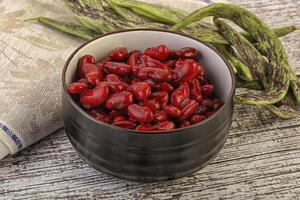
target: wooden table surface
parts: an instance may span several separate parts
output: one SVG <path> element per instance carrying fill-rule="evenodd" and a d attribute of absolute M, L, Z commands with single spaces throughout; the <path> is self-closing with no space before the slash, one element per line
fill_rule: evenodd
<path fill-rule="evenodd" d="M 211 162 L 207 167 L 192 175 L 178 180 L 151 184 L 130 182 L 118 179 L 98 172 L 80 159 L 68 141 L 63 129 L 53 134 L 14 156 L 9 156 L 0 162 L 0 199 L 130 199 L 300 199 L 300 118 L 286 121 L 275 118 L 267 111 L 251 107 L 236 106 L 234 119 L 228 140 L 216 159 Z M 247 8 L 256 13 L 271 25 L 276 26 L 291 24 L 300 24 L 300 0 L 232 0 L 232 2 Z M 300 74 L 300 32 L 298 31 L 283 39 L 292 67 Z"/>

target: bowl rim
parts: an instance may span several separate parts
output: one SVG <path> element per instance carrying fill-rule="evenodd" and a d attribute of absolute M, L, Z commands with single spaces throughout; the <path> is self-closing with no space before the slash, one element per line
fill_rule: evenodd
<path fill-rule="evenodd" d="M 176 32 L 168 30 L 154 29 L 140 28 L 136 28 L 138 29 L 121 30 L 107 33 L 94 38 L 86 42 L 81 45 L 70 55 L 65 63 L 62 73 L 62 83 L 63 91 L 66 95 L 69 101 L 78 111 L 91 120 L 97 123 L 105 126 L 132 134 L 170 134 L 170 133 L 174 134 L 179 131 L 190 129 L 204 124 L 218 116 L 225 108 L 231 101 L 235 92 L 236 84 L 234 73 L 228 62 L 222 54 L 212 45 L 208 43 L 191 36 L 184 33 Z M 66 72 L 70 62 L 78 51 L 89 44 L 101 38 L 115 34 L 118 34 L 126 32 L 133 32 L 136 31 L 152 31 L 168 33 L 179 35 L 193 40 L 204 45 L 216 53 L 224 62 L 228 69 L 230 73 L 231 81 L 231 87 L 229 95 L 223 105 L 219 109 L 218 111 L 204 120 L 198 123 L 185 127 L 171 130 L 159 131 L 142 131 L 130 129 L 123 128 L 116 126 L 103 122 L 97 120 L 91 116 L 76 103 L 72 97 L 67 91 L 66 76 Z"/>

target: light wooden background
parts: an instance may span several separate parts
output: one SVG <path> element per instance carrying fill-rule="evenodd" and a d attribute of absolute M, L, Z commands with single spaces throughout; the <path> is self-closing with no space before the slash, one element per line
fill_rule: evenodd
<path fill-rule="evenodd" d="M 123 181 L 98 172 L 83 162 L 77 155 L 68 141 L 63 130 L 61 130 L 14 156 L 8 157 L 0 162 L 0 198 L 5 200 L 12 199 L 300 199 L 300 118 L 287 121 L 276 119 L 266 111 L 254 108 L 238 106 L 235 111 L 234 120 L 227 143 L 216 159 L 204 169 L 188 177 L 168 182 L 148 184 Z M 233 0 L 229 2 L 243 6 L 256 13 L 273 26 L 292 24 L 300 24 L 300 0 Z M 300 31 L 283 39 L 292 66 L 300 75 Z"/>

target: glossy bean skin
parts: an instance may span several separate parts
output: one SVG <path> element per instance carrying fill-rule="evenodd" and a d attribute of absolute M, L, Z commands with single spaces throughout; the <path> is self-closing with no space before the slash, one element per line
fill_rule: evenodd
<path fill-rule="evenodd" d="M 180 128 L 184 128 L 189 126 L 192 124 L 190 122 L 186 120 L 187 121 L 182 121 L 180 124 Z"/>
<path fill-rule="evenodd" d="M 154 117 L 153 121 L 154 123 L 163 122 L 168 120 L 168 116 L 165 111 L 158 111 L 154 113 Z"/>
<path fill-rule="evenodd" d="M 106 75 L 103 81 L 108 82 L 122 82 L 122 81 L 118 75 L 114 74 L 110 74 Z"/>
<path fill-rule="evenodd" d="M 89 89 L 85 92 L 80 95 L 80 102 L 84 107 L 88 109 L 97 107 L 104 103 L 106 99 L 109 95 L 109 87 L 105 84 L 101 84 L 93 89 Z"/>
<path fill-rule="evenodd" d="M 175 118 L 180 116 L 181 112 L 181 111 L 180 109 L 176 107 L 171 105 L 166 105 L 168 106 L 164 106 L 163 109 L 170 117 L 174 117 Z"/>
<path fill-rule="evenodd" d="M 156 81 L 165 82 L 165 81 L 169 81 L 172 77 L 172 76 L 171 72 L 167 69 L 155 68 L 151 67 L 147 67 L 139 70 L 137 74 L 137 78 L 142 79 L 140 80 L 152 79 Z"/>
<path fill-rule="evenodd" d="M 190 82 L 196 78 L 199 72 L 199 68 L 200 70 L 198 63 L 192 59 L 188 59 L 184 60 L 180 60 L 176 61 L 174 71 L 174 80 L 181 83 L 184 82 Z"/>
<path fill-rule="evenodd" d="M 112 61 L 110 57 L 108 56 L 106 57 L 105 57 L 96 62 L 96 64 L 99 70 L 102 71 L 104 70 L 104 66 L 105 64 L 106 63 L 110 61 Z"/>
<path fill-rule="evenodd" d="M 121 47 L 119 48 L 117 48 L 112 51 L 109 55 L 110 58 L 115 61 L 123 61 L 127 59 L 129 55 L 127 48 Z"/>
<path fill-rule="evenodd" d="M 201 114 L 205 113 L 207 109 L 203 104 L 199 104 L 199 105 L 196 109 L 194 113 L 197 114 L 201 115 Z"/>
<path fill-rule="evenodd" d="M 134 129 L 136 127 L 136 123 L 130 120 L 122 120 L 114 122 L 111 124 L 122 128 L 130 129 Z"/>
<path fill-rule="evenodd" d="M 175 64 L 176 60 L 169 60 L 162 62 L 163 64 L 171 68 L 174 68 L 175 66 Z"/>
<path fill-rule="evenodd" d="M 214 90 L 214 86 L 210 84 L 206 84 L 208 85 L 203 85 L 202 88 L 202 94 L 206 96 L 211 96 Z"/>
<path fill-rule="evenodd" d="M 67 91 L 71 94 L 80 94 L 87 90 L 88 88 L 88 84 L 83 82 L 76 82 L 69 84 L 67 88 Z"/>
<path fill-rule="evenodd" d="M 83 74 L 83 78 L 87 80 L 88 83 L 94 87 L 99 84 L 102 80 L 103 78 L 103 74 L 98 68 L 95 64 L 94 64 L 87 63 L 83 65 L 81 69 L 81 73 Z"/>
<path fill-rule="evenodd" d="M 139 61 L 139 59 L 142 54 L 140 51 L 136 50 L 135 50 L 131 52 L 129 57 L 127 61 L 127 64 L 131 66 L 137 66 Z"/>
<path fill-rule="evenodd" d="M 169 69 L 168 66 L 165 65 L 161 62 L 150 57 L 146 55 L 142 55 L 140 58 L 141 62 L 143 67 L 161 68 L 162 69 Z"/>
<path fill-rule="evenodd" d="M 175 129 L 176 127 L 175 123 L 171 121 L 165 121 L 155 125 L 151 125 L 143 124 L 136 127 L 136 130 L 143 131 L 166 131 Z"/>
<path fill-rule="evenodd" d="M 131 66 L 124 63 L 112 62 L 107 62 L 106 64 L 105 62 L 104 68 L 111 73 L 121 76 L 126 76 L 130 74 L 132 70 L 132 67 Z"/>
<path fill-rule="evenodd" d="M 111 123 L 111 117 L 105 113 L 105 112 L 100 109 L 92 109 L 88 111 L 89 114 L 98 120 L 106 123 Z"/>
<path fill-rule="evenodd" d="M 175 55 L 179 57 L 177 58 L 186 59 L 195 59 L 200 55 L 199 50 L 198 52 L 195 48 L 189 47 L 185 47 L 180 49 L 176 51 L 175 50 Z"/>
<path fill-rule="evenodd" d="M 128 116 L 134 120 L 137 121 L 141 123 L 149 123 L 153 121 L 154 115 L 152 111 L 148 107 L 144 106 L 140 106 L 136 104 L 131 104 L 133 105 L 128 106 Z"/>
<path fill-rule="evenodd" d="M 199 102 L 202 100 L 201 86 L 198 80 L 196 79 L 194 79 L 190 84 L 191 99 L 195 100 Z"/>
<path fill-rule="evenodd" d="M 145 55 L 146 55 L 154 59 L 161 61 L 163 61 L 167 59 L 169 55 L 169 50 L 166 45 L 162 44 L 156 47 L 151 47 L 146 49 L 145 51 Z"/>
<path fill-rule="evenodd" d="M 174 87 L 170 84 L 165 82 L 158 82 L 153 84 L 153 89 L 159 91 L 163 91 L 170 92 L 174 91 Z"/>
<path fill-rule="evenodd" d="M 106 108 L 111 110 L 114 109 L 121 110 L 126 108 L 130 105 L 133 104 L 134 98 L 133 94 L 131 92 L 125 91 L 121 91 L 123 92 L 116 93 L 111 95 L 107 100 L 105 104 L 105 106 Z"/>
<path fill-rule="evenodd" d="M 115 117 L 114 116 L 112 123 L 116 123 L 115 122 L 127 120 L 127 117 L 123 116 L 124 115 L 120 115 Z"/>
<path fill-rule="evenodd" d="M 86 55 L 82 57 L 81 57 L 78 64 L 78 74 L 79 78 L 83 78 L 84 76 L 82 68 L 83 66 L 84 65 L 88 63 L 93 64 L 95 63 L 95 58 L 91 55 Z"/>
<path fill-rule="evenodd" d="M 120 92 L 126 90 L 128 87 L 128 85 L 122 82 L 102 82 L 99 84 L 105 84 L 109 86 L 111 92 Z"/>
<path fill-rule="evenodd" d="M 181 108 L 186 102 L 186 101 L 190 99 L 190 91 L 189 86 L 187 82 L 183 82 L 171 95 L 171 104 L 176 107 Z"/>
<path fill-rule="evenodd" d="M 207 116 L 201 115 L 196 114 L 191 116 L 189 122 L 190 120 L 191 124 L 195 124 L 200 122 L 204 120 L 206 117 Z"/>
<path fill-rule="evenodd" d="M 159 92 L 155 92 L 151 94 L 151 98 L 158 102 L 160 102 L 158 103 L 162 106 L 167 105 L 168 101 L 169 101 L 169 97 L 168 92 L 164 91 L 157 91 Z"/>
<path fill-rule="evenodd" d="M 191 100 L 188 104 L 187 103 L 181 111 L 181 114 L 179 118 L 179 119 L 184 120 L 188 119 L 194 112 L 198 106 L 200 104 L 194 100 Z"/>
<path fill-rule="evenodd" d="M 160 110 L 160 104 L 155 100 L 149 100 L 145 102 L 141 102 L 143 103 L 140 105 L 145 106 L 149 108 L 154 112 Z"/>
<path fill-rule="evenodd" d="M 151 93 L 151 87 L 149 83 L 145 82 L 138 82 L 131 85 L 132 92 L 135 98 L 136 99 L 140 101 L 144 101 L 148 99 L 148 98 Z"/>

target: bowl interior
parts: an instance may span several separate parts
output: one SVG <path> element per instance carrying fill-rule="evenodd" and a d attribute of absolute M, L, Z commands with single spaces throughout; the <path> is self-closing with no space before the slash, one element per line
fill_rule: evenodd
<path fill-rule="evenodd" d="M 219 54 L 209 46 L 198 41 L 180 34 L 169 32 L 153 30 L 131 30 L 129 31 L 117 32 L 105 35 L 86 44 L 76 52 L 70 60 L 65 75 L 65 80 L 67 85 L 73 81 L 76 72 L 77 64 L 80 58 L 81 57 L 87 54 L 91 54 L 98 60 L 102 58 L 112 51 L 114 48 L 121 47 L 127 47 L 129 51 L 137 49 L 142 51 L 149 47 L 156 46 L 160 44 L 165 44 L 171 49 L 176 50 L 185 47 L 194 47 L 202 54 L 198 61 L 204 66 L 207 72 L 209 80 L 214 84 L 216 96 L 224 102 L 230 98 L 231 91 L 233 90 L 233 78 L 229 68 Z"/>

